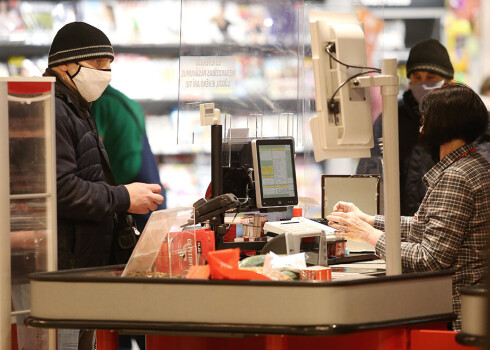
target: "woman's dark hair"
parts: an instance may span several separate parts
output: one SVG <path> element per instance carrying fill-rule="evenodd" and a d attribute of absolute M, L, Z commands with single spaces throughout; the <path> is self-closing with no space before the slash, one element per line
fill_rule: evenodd
<path fill-rule="evenodd" d="M 422 100 L 419 108 L 422 115 L 422 131 L 420 135 L 420 140 L 422 145 L 428 147 L 436 147 L 455 139 L 461 139 L 470 144 L 487 131 L 488 119 L 488 112 L 481 98 L 470 88 L 464 84 L 451 82 L 444 85 L 440 89 L 435 89 L 428 93 Z"/>

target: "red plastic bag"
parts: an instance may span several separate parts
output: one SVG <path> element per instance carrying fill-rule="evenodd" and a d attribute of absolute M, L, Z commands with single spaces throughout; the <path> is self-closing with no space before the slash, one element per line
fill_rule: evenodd
<path fill-rule="evenodd" d="M 216 279 L 243 280 L 270 280 L 270 278 L 254 271 L 246 270 L 241 270 L 238 266 L 240 250 L 238 247 L 233 249 L 227 249 L 209 252 L 208 255 L 208 264 L 210 268 L 211 278 Z"/>

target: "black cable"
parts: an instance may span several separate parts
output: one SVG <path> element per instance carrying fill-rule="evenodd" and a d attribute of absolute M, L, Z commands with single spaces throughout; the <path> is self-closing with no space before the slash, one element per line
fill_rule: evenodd
<path fill-rule="evenodd" d="M 339 60 L 333 56 L 331 51 L 332 47 L 336 47 L 334 43 L 330 43 L 325 46 L 325 51 L 329 56 L 332 59 L 338 63 L 348 68 L 367 69 L 369 71 L 362 72 L 354 75 L 350 77 L 344 82 L 340 84 L 334 92 L 332 96 L 328 105 L 329 110 L 334 113 L 334 117 L 336 117 L 336 112 L 334 106 L 335 106 L 334 99 L 336 95 L 342 87 L 346 85 L 349 81 L 360 76 L 371 73 L 381 73 L 380 69 L 372 67 L 359 66 L 351 65 L 347 64 Z"/>
<path fill-rule="evenodd" d="M 326 45 L 325 50 L 328 55 L 335 61 L 340 64 L 347 67 L 347 68 L 351 68 L 366 69 L 373 70 L 378 73 L 381 73 L 381 70 L 377 68 L 373 67 L 369 67 L 350 65 L 342 62 L 332 55 L 330 48 L 335 46 L 335 44 L 334 43 L 330 43 Z"/>
<path fill-rule="evenodd" d="M 360 76 L 371 73 L 375 73 L 379 71 L 371 70 L 369 71 L 367 71 L 356 74 L 348 78 L 347 80 L 340 84 L 334 92 L 330 100 L 329 105 L 333 105 L 334 101 L 334 99 L 339 90 L 344 86 L 351 80 Z"/>
<path fill-rule="evenodd" d="M 237 216 L 239 211 L 240 211 L 241 206 L 247 204 L 248 200 L 249 200 L 248 191 L 249 184 L 248 183 L 245 190 L 246 194 L 246 197 L 244 201 L 245 202 L 241 202 L 239 198 L 238 201 L 240 204 L 240 206 L 236 208 L 236 212 L 234 217 L 231 222 L 226 232 L 226 234 L 228 234 Z"/>
<path fill-rule="evenodd" d="M 245 205 L 243 204 L 247 204 L 248 200 L 250 199 L 248 193 L 249 188 L 249 184 L 247 184 L 245 189 L 246 197 L 244 201 L 242 203 L 239 198 L 238 200 L 240 204 L 240 206 Z"/>
<path fill-rule="evenodd" d="M 237 216 L 239 211 L 239 207 L 235 210 L 237 210 L 234 217 L 233 218 L 227 230 L 225 235 L 228 234 L 231 229 L 232 226 Z"/>

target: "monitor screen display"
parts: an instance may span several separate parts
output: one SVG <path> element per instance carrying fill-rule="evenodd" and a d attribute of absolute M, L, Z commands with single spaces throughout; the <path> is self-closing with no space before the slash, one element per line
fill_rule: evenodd
<path fill-rule="evenodd" d="M 282 139 L 257 139 L 252 141 L 252 151 L 257 207 L 262 208 L 280 206 L 296 205 L 298 201 L 296 179 L 294 157 L 294 140 L 290 138 Z"/>

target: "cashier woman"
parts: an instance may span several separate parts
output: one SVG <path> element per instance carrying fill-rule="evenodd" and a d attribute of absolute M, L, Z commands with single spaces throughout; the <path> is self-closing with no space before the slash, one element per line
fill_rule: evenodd
<path fill-rule="evenodd" d="M 420 142 L 429 150 L 437 163 L 422 177 L 428 190 L 418 210 L 413 217 L 401 217 L 401 260 L 403 273 L 433 271 L 450 269 L 455 271 L 453 277 L 453 309 L 458 318 L 452 324 L 454 330 L 461 330 L 461 312 L 460 291 L 462 287 L 481 283 L 485 275 L 486 263 L 486 249 L 490 232 L 490 175 L 489 164 L 475 149 L 473 142 L 486 131 L 488 120 L 486 107 L 478 95 L 467 86 L 455 83 L 451 83 L 430 92 L 421 102 L 422 125 L 420 129 Z M 372 216 L 365 214 L 355 204 L 340 201 L 335 205 L 332 213 L 327 216 L 330 226 L 338 230 L 338 234 L 347 238 L 365 242 L 375 247 L 376 254 L 381 258 L 386 259 L 385 236 L 384 227 L 384 217 L 380 215 Z"/>

